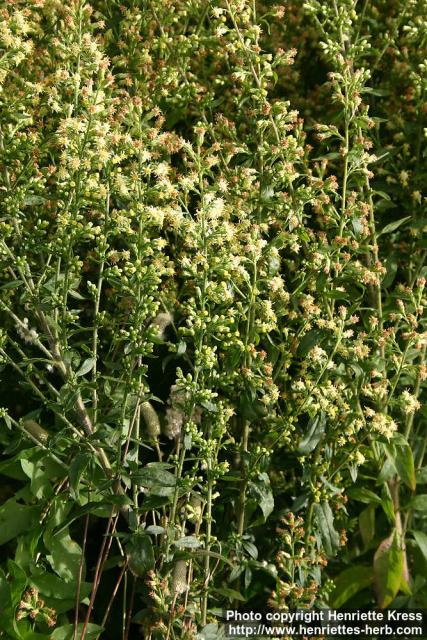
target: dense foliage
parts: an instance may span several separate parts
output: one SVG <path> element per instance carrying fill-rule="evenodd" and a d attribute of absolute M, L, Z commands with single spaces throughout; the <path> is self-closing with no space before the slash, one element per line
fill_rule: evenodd
<path fill-rule="evenodd" d="M 364 606 L 427 607 L 427 553 L 426 378 L 425 216 L 426 0 L 295 0 L 281 7 L 267 0 L 95 0 L 2 0 L 0 18 L 0 344 L 1 374 L 0 638 L 26 640 L 82 640 L 91 638 L 220 639 L 222 609 Z"/>

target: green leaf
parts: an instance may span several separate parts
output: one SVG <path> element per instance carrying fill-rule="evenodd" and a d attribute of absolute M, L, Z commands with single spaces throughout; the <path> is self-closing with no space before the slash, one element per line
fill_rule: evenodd
<path fill-rule="evenodd" d="M 24 203 L 23 201 L 24 206 L 34 206 L 42 204 L 45 202 L 45 198 L 41 196 L 33 194 L 28 194 L 24 199 Z"/>
<path fill-rule="evenodd" d="M 256 397 L 252 389 L 250 392 L 242 393 L 239 399 L 239 414 L 247 420 L 251 421 L 255 421 L 265 416 L 267 412 L 265 405 L 259 400 Z"/>
<path fill-rule="evenodd" d="M 381 484 L 385 483 L 398 473 L 393 462 L 387 457 L 386 457 L 383 465 L 378 476 L 376 481 L 377 485 L 381 485 Z"/>
<path fill-rule="evenodd" d="M 312 452 L 316 447 L 320 441 L 325 431 L 326 422 L 324 413 L 321 412 L 311 419 L 308 425 L 307 431 L 304 437 L 300 442 L 298 449 L 298 453 L 301 455 L 306 455 Z"/>
<path fill-rule="evenodd" d="M 391 201 L 391 199 L 390 195 L 383 191 L 373 190 L 373 193 L 377 195 L 381 198 L 388 201 Z"/>
<path fill-rule="evenodd" d="M 244 541 L 243 544 L 244 549 L 246 550 L 249 555 L 253 560 L 257 560 L 258 556 L 258 550 L 256 546 L 252 542 L 248 541 Z"/>
<path fill-rule="evenodd" d="M 24 480 L 28 477 L 26 475 L 22 470 L 21 459 L 27 459 L 31 460 L 34 459 L 38 459 L 46 454 L 40 451 L 37 447 L 32 447 L 28 449 L 23 449 L 17 454 L 11 458 L 0 463 L 0 473 L 19 480 Z M 10 473 L 11 465 L 15 464 L 19 464 L 19 471 L 14 468 L 12 473 Z"/>
<path fill-rule="evenodd" d="M 28 582 L 37 588 L 44 597 L 51 598 L 69 600 L 75 600 L 76 594 L 76 582 L 66 582 L 58 576 L 54 574 L 46 572 L 40 575 L 33 575 Z M 80 599 L 83 600 L 91 593 L 92 584 L 88 582 L 81 582 L 80 587 Z"/>
<path fill-rule="evenodd" d="M 335 578 L 335 588 L 330 597 L 330 604 L 331 608 L 338 609 L 346 602 L 357 593 L 371 584 L 374 578 L 374 573 L 372 567 L 360 566 L 354 566 L 345 570 Z"/>
<path fill-rule="evenodd" d="M 23 285 L 23 280 L 15 279 L 17 280 L 13 280 L 5 284 L 0 287 L 0 290 L 8 290 L 18 288 L 22 283 Z"/>
<path fill-rule="evenodd" d="M 134 482 L 147 488 L 152 495 L 159 496 L 167 497 L 173 495 L 174 493 L 177 480 L 175 475 L 161 467 L 156 462 L 156 466 L 152 466 L 148 465 L 143 469 L 132 475 L 132 479 Z"/>
<path fill-rule="evenodd" d="M 69 292 L 70 297 L 71 297 L 77 300 L 85 300 L 87 299 L 83 296 L 77 291 L 73 289 L 70 289 Z"/>
<path fill-rule="evenodd" d="M 334 527 L 334 519 L 332 511 L 328 502 L 324 501 L 314 505 L 314 511 L 317 523 L 327 555 L 333 556 L 339 547 L 340 540 L 337 532 Z"/>
<path fill-rule="evenodd" d="M 90 372 L 93 368 L 95 364 L 96 360 L 96 359 L 92 357 L 84 360 L 84 361 L 76 373 L 76 377 L 82 376 Z"/>
<path fill-rule="evenodd" d="M 399 220 L 395 221 L 394 221 L 386 225 L 377 235 L 377 237 L 378 237 L 384 234 L 390 233 L 394 231 L 407 221 L 411 220 L 412 216 L 407 216 Z"/>
<path fill-rule="evenodd" d="M 257 481 L 250 482 L 250 492 L 254 495 L 257 502 L 262 511 L 265 521 L 268 517 L 272 512 L 274 508 L 274 500 L 272 490 L 271 491 L 270 478 L 266 472 L 263 472 L 258 475 Z"/>
<path fill-rule="evenodd" d="M 50 553 L 46 558 L 53 569 L 65 582 L 70 582 L 78 579 L 82 552 L 81 548 L 76 542 L 72 540 L 67 530 L 65 530 L 58 534 L 53 536 L 44 535 L 44 542 L 46 547 Z"/>
<path fill-rule="evenodd" d="M 198 548 L 202 545 L 201 541 L 194 536 L 185 536 L 175 541 L 174 545 L 186 548 Z"/>
<path fill-rule="evenodd" d="M 71 463 L 69 473 L 70 493 L 73 498 L 77 499 L 79 495 L 79 486 L 82 475 L 83 475 L 92 459 L 91 455 L 87 453 L 80 453 L 75 457 Z"/>
<path fill-rule="evenodd" d="M 427 534 L 421 531 L 412 531 L 415 541 L 421 552 L 426 560 L 427 562 Z"/>
<path fill-rule="evenodd" d="M 0 546 L 31 528 L 37 522 L 40 511 L 40 507 L 23 505 L 15 501 L 12 497 L 4 503 L 0 508 Z"/>
<path fill-rule="evenodd" d="M 99 517 L 109 517 L 111 510 L 111 504 L 103 501 L 98 502 L 94 501 L 91 501 L 80 507 L 75 508 L 69 516 L 55 529 L 54 534 L 55 536 L 60 534 L 67 529 L 72 522 L 85 515 L 91 513 L 95 513 Z M 100 515 L 102 509 L 105 509 L 105 514 Z"/>
<path fill-rule="evenodd" d="M 171 498 L 174 494 L 175 490 L 175 488 L 170 486 L 165 486 L 153 484 L 148 489 L 148 493 L 152 496 Z"/>
<path fill-rule="evenodd" d="M 415 511 L 426 512 L 427 512 L 427 494 L 421 494 L 416 496 L 411 500 L 409 504 L 409 508 Z"/>
<path fill-rule="evenodd" d="M 352 221 L 353 231 L 354 229 L 355 234 L 359 236 L 363 230 L 363 227 L 361 219 L 357 217 L 353 217 L 351 221 Z"/>
<path fill-rule="evenodd" d="M 368 504 L 372 504 L 370 503 L 381 505 L 381 497 L 365 487 L 355 487 L 349 489 L 347 493 L 350 498 L 363 503 Z"/>
<path fill-rule="evenodd" d="M 21 640 L 25 637 L 21 634 L 27 630 L 28 632 L 28 624 L 25 620 L 18 623 L 15 619 L 15 611 L 18 604 L 21 601 L 22 595 L 27 586 L 27 577 L 25 572 L 12 560 L 8 560 L 7 565 L 9 576 L 8 582 L 10 591 L 10 608 L 6 607 L 6 614 L 0 617 L 0 623 L 4 625 L 5 630 L 9 633 L 11 637 Z M 0 610 L 1 614 L 5 613 Z M 0 630 L 3 629 L 0 625 Z"/>
<path fill-rule="evenodd" d="M 129 567 L 135 576 L 145 576 L 148 571 L 154 567 L 155 561 L 152 541 L 149 535 L 134 534 L 130 540 L 126 547 L 126 551 Z"/>
<path fill-rule="evenodd" d="M 401 480 L 414 492 L 416 488 L 416 481 L 414 460 L 412 450 L 408 443 L 398 444 L 391 443 L 383 445 L 386 454 L 395 466 Z"/>
<path fill-rule="evenodd" d="M 374 580 L 377 599 L 377 603 L 380 608 L 385 608 L 393 601 L 397 594 L 401 585 L 404 566 L 404 553 L 399 544 L 398 538 L 395 529 L 392 534 L 380 543 L 374 557 Z"/>
<path fill-rule="evenodd" d="M 161 526 L 157 525 L 150 525 L 144 530 L 147 534 L 154 535 L 160 535 L 164 533 L 165 533 L 165 528 Z"/>
<path fill-rule="evenodd" d="M 332 160 L 339 159 L 341 156 L 339 152 L 330 152 L 320 156 L 319 156 L 313 159 L 313 161 L 320 161 L 325 159 L 330 160 Z"/>
<path fill-rule="evenodd" d="M 411 228 L 420 229 L 424 229 L 427 225 L 427 217 L 423 216 L 418 216 L 417 214 L 417 217 L 412 220 L 411 224 Z"/>
<path fill-rule="evenodd" d="M 386 268 L 386 274 L 382 280 L 381 284 L 381 288 L 386 288 L 390 286 L 393 282 L 397 273 L 398 266 L 398 262 L 397 257 L 393 254 L 387 258 L 385 266 Z"/>
<path fill-rule="evenodd" d="M 246 602 L 246 598 L 239 592 L 233 589 L 229 588 L 221 587 L 223 588 L 218 588 L 214 589 L 215 593 L 217 593 L 222 596 L 228 598 L 229 601 L 236 600 L 242 602 Z"/>
<path fill-rule="evenodd" d="M 359 515 L 359 528 L 362 539 L 365 547 L 367 547 L 374 537 L 375 535 L 375 510 L 376 508 L 374 504 L 369 504 Z"/>
<path fill-rule="evenodd" d="M 388 485 L 384 484 L 381 493 L 381 499 L 380 504 L 383 510 L 391 525 L 394 526 L 395 520 L 395 511 L 393 502 Z"/>
<path fill-rule="evenodd" d="M 417 471 L 416 475 L 417 483 L 420 484 L 427 484 L 427 466 L 424 466 Z"/>
<path fill-rule="evenodd" d="M 132 475 L 132 479 L 139 484 L 149 487 L 154 485 L 168 487 L 174 487 L 176 484 L 176 476 L 165 469 L 148 466 Z"/>
<path fill-rule="evenodd" d="M 31 491 L 36 498 L 40 500 L 45 499 L 50 499 L 53 495 L 53 490 L 50 481 L 49 475 L 46 471 L 42 460 L 37 460 L 34 462 L 22 458 L 21 463 L 22 468 L 25 473 L 31 480 Z"/>
<path fill-rule="evenodd" d="M 319 329 L 313 329 L 305 334 L 298 345 L 297 354 L 299 357 L 303 357 L 307 355 L 310 350 L 315 346 L 321 343 L 325 337 L 325 332 Z"/>
<path fill-rule="evenodd" d="M 37 526 L 32 529 L 26 534 L 20 535 L 17 539 L 17 544 L 15 554 L 15 562 L 25 571 L 30 572 L 34 562 L 34 558 L 37 553 L 37 547 L 43 533 L 42 528 Z"/>
<path fill-rule="evenodd" d="M 223 627 L 218 627 L 218 623 L 210 623 L 204 627 L 198 636 L 198 640 L 225 640 L 225 632 Z"/>
<path fill-rule="evenodd" d="M 178 343 L 177 352 L 176 350 L 177 355 L 182 355 L 186 352 L 187 346 L 186 342 L 182 340 Z"/>
<path fill-rule="evenodd" d="M 216 413 L 218 412 L 218 408 L 217 407 L 212 401 L 208 400 L 204 400 L 200 402 L 200 405 L 205 408 L 208 412 L 212 413 Z"/>
<path fill-rule="evenodd" d="M 69 624 L 56 628 L 49 638 L 52 640 L 73 640 L 74 634 L 74 624 Z M 96 640 L 104 629 L 100 626 L 92 623 L 88 623 L 86 631 L 86 635 L 85 637 L 89 640 Z M 80 638 L 84 627 L 84 623 L 80 623 L 77 627 L 77 638 Z"/>
<path fill-rule="evenodd" d="M 8 571 L 11 577 L 10 585 L 11 599 L 13 606 L 19 603 L 21 599 L 22 594 L 27 585 L 27 577 L 25 572 L 12 560 L 8 560 L 7 565 Z"/>

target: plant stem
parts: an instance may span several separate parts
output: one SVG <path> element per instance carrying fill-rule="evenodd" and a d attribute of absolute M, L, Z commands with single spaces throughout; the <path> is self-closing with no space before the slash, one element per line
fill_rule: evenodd
<path fill-rule="evenodd" d="M 202 626 L 205 626 L 207 622 L 208 598 L 210 573 L 210 557 L 209 553 L 210 549 L 212 530 L 212 491 L 213 483 L 211 469 L 212 460 L 209 460 L 209 467 L 207 471 L 208 477 L 208 485 L 205 521 L 206 521 L 205 547 L 206 553 L 204 560 L 204 570 L 203 593 L 201 611 Z"/>
<path fill-rule="evenodd" d="M 87 541 L 88 528 L 89 522 L 89 513 L 85 517 L 84 531 L 83 535 L 82 552 L 80 560 L 78 576 L 75 602 L 74 623 L 73 636 L 73 640 L 77 640 L 77 636 L 79 619 L 79 608 L 80 602 L 81 584 L 83 573 L 84 559 Z"/>
<path fill-rule="evenodd" d="M 242 536 L 244 532 L 245 522 L 246 490 L 247 491 L 248 480 L 246 455 L 248 451 L 248 446 L 250 430 L 250 422 L 244 419 L 243 424 L 241 444 L 241 474 L 242 476 L 239 496 L 238 519 L 238 535 Z"/>

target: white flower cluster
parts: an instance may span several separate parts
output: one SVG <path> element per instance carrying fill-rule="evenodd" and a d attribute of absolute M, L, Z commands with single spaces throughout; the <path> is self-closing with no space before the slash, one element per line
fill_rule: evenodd
<path fill-rule="evenodd" d="M 397 431 L 398 427 L 396 423 L 390 416 L 383 413 L 376 412 L 370 408 L 365 408 L 365 415 L 369 418 L 371 418 L 371 423 L 373 430 L 382 435 L 389 440 L 393 435 Z"/>
<path fill-rule="evenodd" d="M 406 414 L 411 414 L 416 412 L 421 407 L 420 403 L 417 398 L 406 390 L 404 390 L 401 395 L 401 399 L 403 411 Z"/>

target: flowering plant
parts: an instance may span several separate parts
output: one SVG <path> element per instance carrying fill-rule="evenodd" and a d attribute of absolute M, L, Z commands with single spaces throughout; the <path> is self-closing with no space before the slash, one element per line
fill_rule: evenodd
<path fill-rule="evenodd" d="M 0 637 L 22 639 L 129 638 L 139 630 L 144 638 L 210 639 L 221 635 L 221 607 L 253 607 L 426 606 L 427 576 L 425 429 L 426 348 L 424 204 L 425 0 L 294 2 L 285 7 L 258 0 L 149 0 L 145 2 L 16 0 L 1 3 L 0 33 L 0 313 L 2 492 L 0 543 L 5 551 L 0 577 Z"/>

